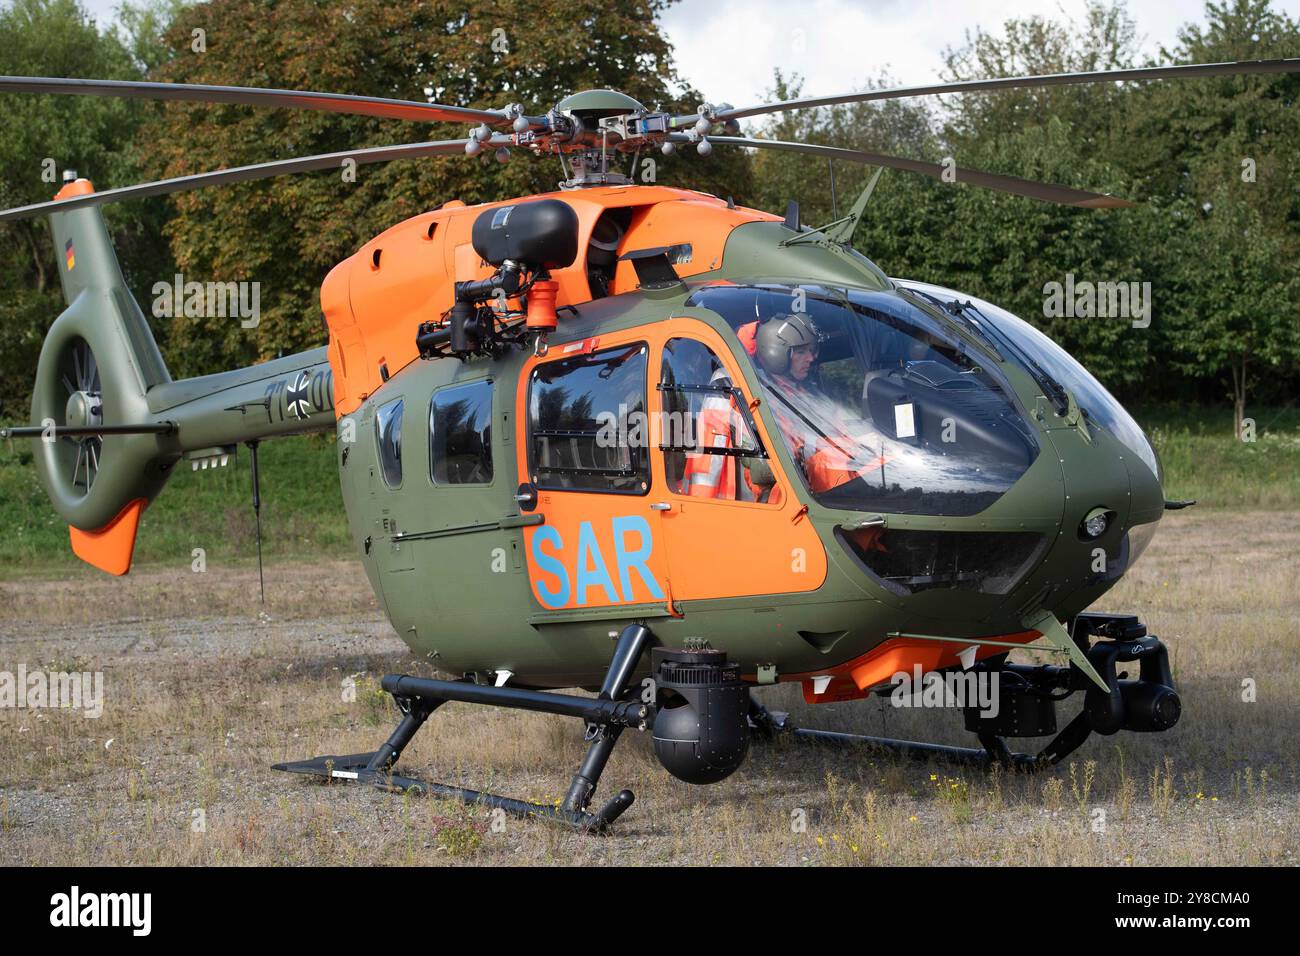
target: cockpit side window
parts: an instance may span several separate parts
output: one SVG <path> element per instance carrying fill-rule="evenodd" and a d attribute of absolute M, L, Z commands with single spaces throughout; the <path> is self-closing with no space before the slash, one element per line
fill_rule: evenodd
<path fill-rule="evenodd" d="M 430 475 L 434 485 L 471 484 L 490 484 L 493 477 L 493 465 L 491 448 L 492 386 L 491 381 L 480 381 L 448 387 L 435 392 L 430 403 L 429 433 L 430 445 Z"/>
<path fill-rule="evenodd" d="M 662 448 L 669 487 L 682 495 L 717 500 L 780 503 L 780 493 L 743 394 L 718 356 L 705 344 L 689 338 L 672 338 L 664 346 L 659 388 L 662 402 Z"/>

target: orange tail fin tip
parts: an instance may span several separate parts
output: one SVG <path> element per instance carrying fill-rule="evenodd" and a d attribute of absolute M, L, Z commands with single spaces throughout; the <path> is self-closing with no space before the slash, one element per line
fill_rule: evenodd
<path fill-rule="evenodd" d="M 79 178 L 73 181 L 66 182 L 54 196 L 56 200 L 69 198 L 77 196 L 89 194 L 94 192 L 94 187 L 90 180 L 83 178 Z"/>
<path fill-rule="evenodd" d="M 110 574 L 121 576 L 127 574 L 131 565 L 140 516 L 147 502 L 143 497 L 132 501 L 111 521 L 102 528 L 94 531 L 85 531 L 69 526 L 72 550 L 82 560 Z"/>

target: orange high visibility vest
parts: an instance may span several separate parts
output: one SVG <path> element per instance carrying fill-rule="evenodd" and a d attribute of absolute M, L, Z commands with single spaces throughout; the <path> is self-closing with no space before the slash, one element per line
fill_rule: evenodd
<path fill-rule="evenodd" d="M 689 496 L 733 500 L 737 500 L 736 461 L 735 456 L 698 451 L 687 453 L 683 476 L 684 490 Z M 737 416 L 728 396 L 716 395 L 707 399 L 696 421 L 695 444 L 701 448 L 734 448 Z M 742 485 L 741 500 L 752 500 L 752 492 L 747 495 L 748 485 Z"/>
<path fill-rule="evenodd" d="M 852 468 L 848 455 L 823 438 L 805 424 L 787 413 L 778 406 L 776 412 L 778 423 L 788 443 L 792 455 L 803 470 L 813 493 L 828 491 L 857 477 L 857 471 Z M 793 379 L 781 374 L 772 377 L 791 394 L 809 393 L 807 387 Z M 813 450 L 810 455 L 807 448 L 811 443 Z"/>

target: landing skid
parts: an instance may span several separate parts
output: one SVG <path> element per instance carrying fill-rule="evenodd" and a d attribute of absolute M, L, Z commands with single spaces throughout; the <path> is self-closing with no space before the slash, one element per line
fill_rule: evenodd
<path fill-rule="evenodd" d="M 627 698 L 631 679 L 651 635 L 642 625 L 630 625 L 622 631 L 601 690 L 596 699 L 504 687 L 486 687 L 464 681 L 431 680 L 395 675 L 383 677 L 382 688 L 392 694 L 404 716 L 386 742 L 374 753 L 322 757 L 273 765 L 273 769 L 339 781 L 369 784 L 386 791 L 419 793 L 499 809 L 516 816 L 554 821 L 584 832 L 602 832 L 634 803 L 634 794 L 624 788 L 593 813 L 589 807 L 600 776 L 624 727 L 643 729 L 653 723 L 653 706 Z M 589 749 L 560 805 L 546 805 L 396 774 L 393 770 L 403 750 L 432 713 L 443 704 L 452 700 L 573 716 L 586 720 Z"/>
<path fill-rule="evenodd" d="M 622 730 L 655 728 L 654 745 L 659 762 L 674 776 L 691 783 L 714 783 L 732 773 L 744 758 L 750 735 L 771 739 L 783 733 L 799 739 L 857 746 L 918 759 L 938 759 L 979 766 L 1034 771 L 1060 763 L 1095 732 L 1106 736 L 1120 731 L 1159 732 L 1175 726 L 1181 710 L 1164 645 L 1131 615 L 1080 614 L 1072 624 L 1073 638 L 1095 673 L 1090 676 L 1072 661 L 1068 666 L 1010 664 L 1004 657 L 977 663 L 973 669 L 988 672 L 999 682 L 1002 706 L 996 715 L 965 707 L 966 728 L 977 735 L 979 749 L 793 727 L 786 714 L 771 712 L 749 698 L 737 665 L 727 665 L 725 653 L 707 648 L 655 650 L 656 703 L 638 700 L 630 684 L 652 636 L 643 625 L 630 625 L 622 630 L 600 692 L 595 699 L 543 691 L 390 675 L 381 680 L 404 716 L 378 751 L 278 764 L 273 769 L 337 781 L 364 783 L 389 791 L 417 792 L 489 807 L 519 816 L 557 822 L 585 832 L 602 832 L 634 803 L 632 791 L 622 790 L 594 811 L 590 801 Z M 434 711 L 450 700 L 578 717 L 585 722 L 589 747 L 564 799 L 554 806 L 397 774 L 394 769 L 404 749 Z M 1056 731 L 1055 704 L 1077 691 L 1085 692 L 1084 709 L 1036 755 L 1010 751 L 1003 737 L 1043 737 Z M 1136 680 L 1116 667 L 1129 661 L 1140 664 Z"/>
<path fill-rule="evenodd" d="M 1085 714 L 1080 714 L 1044 748 L 1036 755 L 1010 751 L 1002 737 L 990 734 L 978 734 L 982 748 L 969 748 L 797 727 L 791 724 L 787 713 L 769 710 L 751 701 L 750 723 L 759 734 L 768 739 L 787 734 L 796 738 L 843 746 L 857 746 L 919 760 L 940 759 L 955 763 L 988 767 L 996 763 L 1006 768 L 1029 771 L 1040 770 L 1058 763 L 1075 750 L 1087 739 L 1092 729 Z"/>

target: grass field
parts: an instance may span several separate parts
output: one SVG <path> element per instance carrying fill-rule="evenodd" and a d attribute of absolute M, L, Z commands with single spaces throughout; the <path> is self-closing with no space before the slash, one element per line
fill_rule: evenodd
<path fill-rule="evenodd" d="M 1064 765 L 1039 775 L 991 773 L 781 740 L 753 745 L 746 764 L 721 785 L 692 788 L 660 770 L 645 734 L 626 733 L 603 779 L 598 797 L 629 786 L 638 800 L 606 838 L 578 836 L 543 823 L 506 819 L 498 829 L 487 810 L 339 785 L 327 786 L 268 770 L 274 761 L 372 750 L 390 731 L 397 715 L 376 681 L 387 672 L 431 673 L 397 641 L 351 561 L 273 564 L 265 613 L 256 605 L 256 570 L 157 566 L 118 581 L 80 567 L 62 578 L 0 580 L 0 668 L 104 671 L 106 708 L 99 720 L 68 711 L 0 710 L 0 845 L 16 864 L 698 864 L 1294 865 L 1300 862 L 1300 591 L 1295 587 L 1300 513 L 1193 511 L 1169 515 L 1140 564 L 1104 602 L 1104 608 L 1136 612 L 1168 643 L 1185 710 L 1182 722 L 1167 734 L 1094 737 Z M 543 801 L 559 799 L 582 755 L 581 726 L 572 719 L 451 704 L 438 711 L 402 759 L 403 772 Z M 763 703 L 791 711 L 796 724 L 968 744 L 958 712 L 888 710 L 880 700 L 806 707 L 793 686 L 759 690 Z M 357 683 L 355 702 L 340 693 L 349 676 Z M 1256 682 L 1256 699 L 1242 699 L 1245 680 Z M 1021 749 L 1034 750 L 1044 741 L 1016 741 Z"/>
<path fill-rule="evenodd" d="M 1172 498 L 1197 499 L 1201 510 L 1243 509 L 1300 511 L 1300 409 L 1263 409 L 1255 411 L 1256 442 L 1235 441 L 1230 409 L 1189 411 L 1161 406 L 1136 414 L 1157 446 L 1166 471 L 1166 495 Z M 194 472 L 181 467 L 143 516 L 136 551 L 136 565 L 179 562 L 189 566 L 192 548 L 203 547 L 210 564 L 239 564 L 255 556 L 254 526 L 247 450 L 241 448 L 238 458 L 224 469 Z M 333 444 L 323 436 L 263 442 L 260 453 L 264 547 L 267 557 L 348 556 L 350 547 L 345 526 Z M 78 564 L 69 551 L 66 525 L 53 513 L 32 469 L 27 441 L 0 443 L 0 526 L 10 530 L 0 538 L 0 578 L 44 573 Z"/>
<path fill-rule="evenodd" d="M 1167 515 L 1149 551 L 1099 609 L 1136 612 L 1168 643 L 1185 710 L 1181 724 L 1168 734 L 1094 737 L 1063 766 L 1039 775 L 992 773 L 782 740 L 755 744 L 745 765 L 724 783 L 703 789 L 676 782 L 658 766 L 645 734 L 625 734 L 597 796 L 628 786 L 638 801 L 606 838 L 580 837 L 541 823 L 507 819 L 499 828 L 486 810 L 309 781 L 269 771 L 273 761 L 373 750 L 397 717 L 377 678 L 388 672 L 431 674 L 394 636 L 348 551 L 330 443 L 315 438 L 265 443 L 262 458 L 269 603 L 258 606 L 246 454 L 224 472 L 180 472 L 144 517 L 135 572 L 113 580 L 70 557 L 65 528 L 53 515 L 20 452 L 0 451 L 0 517 L 12 531 L 0 543 L 0 670 L 103 671 L 106 711 L 95 721 L 69 711 L 0 710 L 0 841 L 10 862 L 25 864 L 199 863 L 514 864 L 1086 864 L 1107 865 L 1300 864 L 1300 627 L 1300 414 L 1259 413 L 1257 443 L 1234 442 L 1229 415 L 1154 409 L 1142 416 L 1166 463 L 1168 496 L 1201 499 L 1201 507 Z M 581 727 L 563 718 L 450 703 L 436 714 L 402 759 L 404 773 L 544 801 L 559 799 L 582 755 Z M 790 711 L 797 725 L 970 745 L 957 712 L 894 711 L 881 700 L 807 707 L 794 686 L 758 690 L 767 706 Z M 192 547 L 208 551 L 208 573 L 191 573 Z M 358 687 L 354 702 L 340 692 L 349 677 Z M 1017 741 L 1033 751 L 1045 741 Z"/>
<path fill-rule="evenodd" d="M 204 548 L 209 562 L 225 563 L 255 560 L 256 550 L 248 451 L 241 446 L 237 457 L 223 469 L 193 471 L 180 466 L 159 496 L 142 515 L 135 556 L 136 566 L 182 561 L 188 566 L 193 547 Z M 264 442 L 259 449 L 264 553 L 270 559 L 305 555 L 346 556 L 350 548 L 338 479 L 333 441 L 321 435 Z M 69 550 L 67 526 L 52 509 L 39 484 L 24 442 L 0 442 L 0 525 L 10 530 L 0 540 L 0 577 L 37 574 L 79 563 Z"/>
<path fill-rule="evenodd" d="M 1197 499 L 1203 509 L 1300 510 L 1300 409 L 1290 408 L 1255 409 L 1249 413 L 1256 425 L 1255 441 L 1242 443 L 1234 438 L 1233 418 L 1230 409 L 1188 409 L 1164 406 L 1142 409 L 1135 414 L 1157 448 L 1166 473 L 1165 491 L 1168 498 Z"/>

